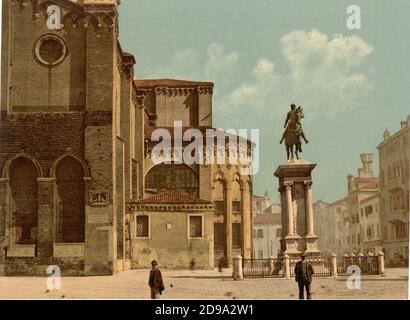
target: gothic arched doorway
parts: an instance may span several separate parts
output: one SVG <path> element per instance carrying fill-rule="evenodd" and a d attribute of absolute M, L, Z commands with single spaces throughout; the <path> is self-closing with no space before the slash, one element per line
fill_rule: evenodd
<path fill-rule="evenodd" d="M 11 244 L 35 244 L 37 239 L 37 231 L 38 213 L 37 208 L 38 197 L 37 180 L 38 174 L 37 169 L 30 159 L 23 157 L 19 157 L 10 164 L 9 171 L 11 194 L 11 210 L 12 214 L 11 219 Z"/>
<path fill-rule="evenodd" d="M 84 169 L 81 163 L 73 157 L 67 156 L 57 163 L 56 170 L 57 202 L 57 242 L 62 243 L 83 243 L 85 238 L 85 206 Z"/>

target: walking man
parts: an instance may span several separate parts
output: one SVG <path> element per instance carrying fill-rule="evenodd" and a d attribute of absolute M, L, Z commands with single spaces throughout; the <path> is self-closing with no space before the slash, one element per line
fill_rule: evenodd
<path fill-rule="evenodd" d="M 299 288 L 299 299 L 304 300 L 304 291 L 306 287 L 307 299 L 311 301 L 311 291 L 312 275 L 314 274 L 314 270 L 311 264 L 311 263 L 306 260 L 307 255 L 306 251 L 301 254 L 301 261 L 298 262 L 295 267 L 294 271 L 295 275 L 295 279 L 298 284 Z"/>
<path fill-rule="evenodd" d="M 165 289 L 161 272 L 159 268 L 158 269 L 158 264 L 156 260 L 153 260 L 151 263 L 152 267 L 149 278 L 149 285 L 151 292 L 151 299 L 160 299 L 160 296 Z"/>

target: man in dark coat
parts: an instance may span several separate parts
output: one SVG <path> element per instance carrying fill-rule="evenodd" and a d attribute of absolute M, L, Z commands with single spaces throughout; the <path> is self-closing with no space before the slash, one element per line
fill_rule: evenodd
<path fill-rule="evenodd" d="M 151 291 L 151 299 L 160 299 L 160 296 L 165 289 L 161 272 L 158 267 L 158 264 L 156 260 L 153 260 L 151 263 L 152 267 L 149 278 L 149 284 Z"/>
<path fill-rule="evenodd" d="M 311 291 L 312 275 L 314 274 L 314 270 L 311 264 L 311 263 L 306 260 L 307 255 L 306 251 L 301 254 L 301 261 L 298 262 L 295 267 L 294 271 L 295 275 L 295 279 L 298 284 L 299 288 L 299 299 L 303 300 L 304 298 L 304 291 L 306 287 L 307 299 L 310 300 L 311 298 Z"/>

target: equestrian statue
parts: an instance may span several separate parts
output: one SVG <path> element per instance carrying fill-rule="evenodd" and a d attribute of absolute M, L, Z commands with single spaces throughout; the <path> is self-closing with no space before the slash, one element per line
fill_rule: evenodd
<path fill-rule="evenodd" d="M 287 160 L 294 160 L 294 146 L 295 150 L 296 158 L 299 159 L 299 152 L 302 153 L 302 143 L 301 139 L 302 137 L 306 144 L 310 143 L 305 136 L 304 132 L 302 128 L 301 121 L 304 117 L 303 109 L 300 105 L 297 109 L 295 104 L 291 104 L 291 110 L 287 114 L 284 127 L 285 129 L 280 142 L 281 145 L 285 139 L 285 143 L 287 154 Z"/>

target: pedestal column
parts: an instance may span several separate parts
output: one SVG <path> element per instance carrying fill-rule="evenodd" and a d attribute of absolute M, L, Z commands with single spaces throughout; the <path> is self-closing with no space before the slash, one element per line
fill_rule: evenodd
<path fill-rule="evenodd" d="M 312 193 L 311 186 L 312 177 L 311 173 L 317 164 L 311 164 L 303 160 L 295 160 L 279 166 L 275 172 L 275 176 L 279 179 L 279 190 L 281 194 L 282 216 L 283 235 L 281 241 L 281 252 L 282 256 L 286 254 L 293 259 L 299 257 L 301 252 L 306 251 L 310 256 L 320 261 L 320 252 L 317 247 L 317 237 L 314 233 L 314 225 Z"/>
<path fill-rule="evenodd" d="M 304 182 L 305 188 L 305 193 L 306 213 L 307 233 L 307 237 L 310 237 L 315 236 L 314 231 L 314 224 L 313 211 L 312 190 L 312 181 L 306 181 Z"/>
<path fill-rule="evenodd" d="M 287 237 L 290 237 L 294 235 L 294 230 L 293 211 L 292 190 L 293 183 L 291 182 L 284 182 L 285 190 L 286 210 L 288 219 L 287 222 Z"/>
<path fill-rule="evenodd" d="M 244 186 L 241 190 L 241 200 L 242 198 L 241 205 L 242 205 L 241 209 L 242 217 L 241 215 L 242 237 L 242 241 L 243 259 L 251 259 L 251 249 L 252 247 L 250 235 L 251 235 L 251 218 L 249 200 L 250 199 L 249 192 L 249 188 Z"/>
<path fill-rule="evenodd" d="M 225 222 L 226 234 L 226 251 L 227 267 L 231 266 L 232 260 L 232 208 L 232 188 L 230 187 L 226 187 L 226 218 Z"/>

